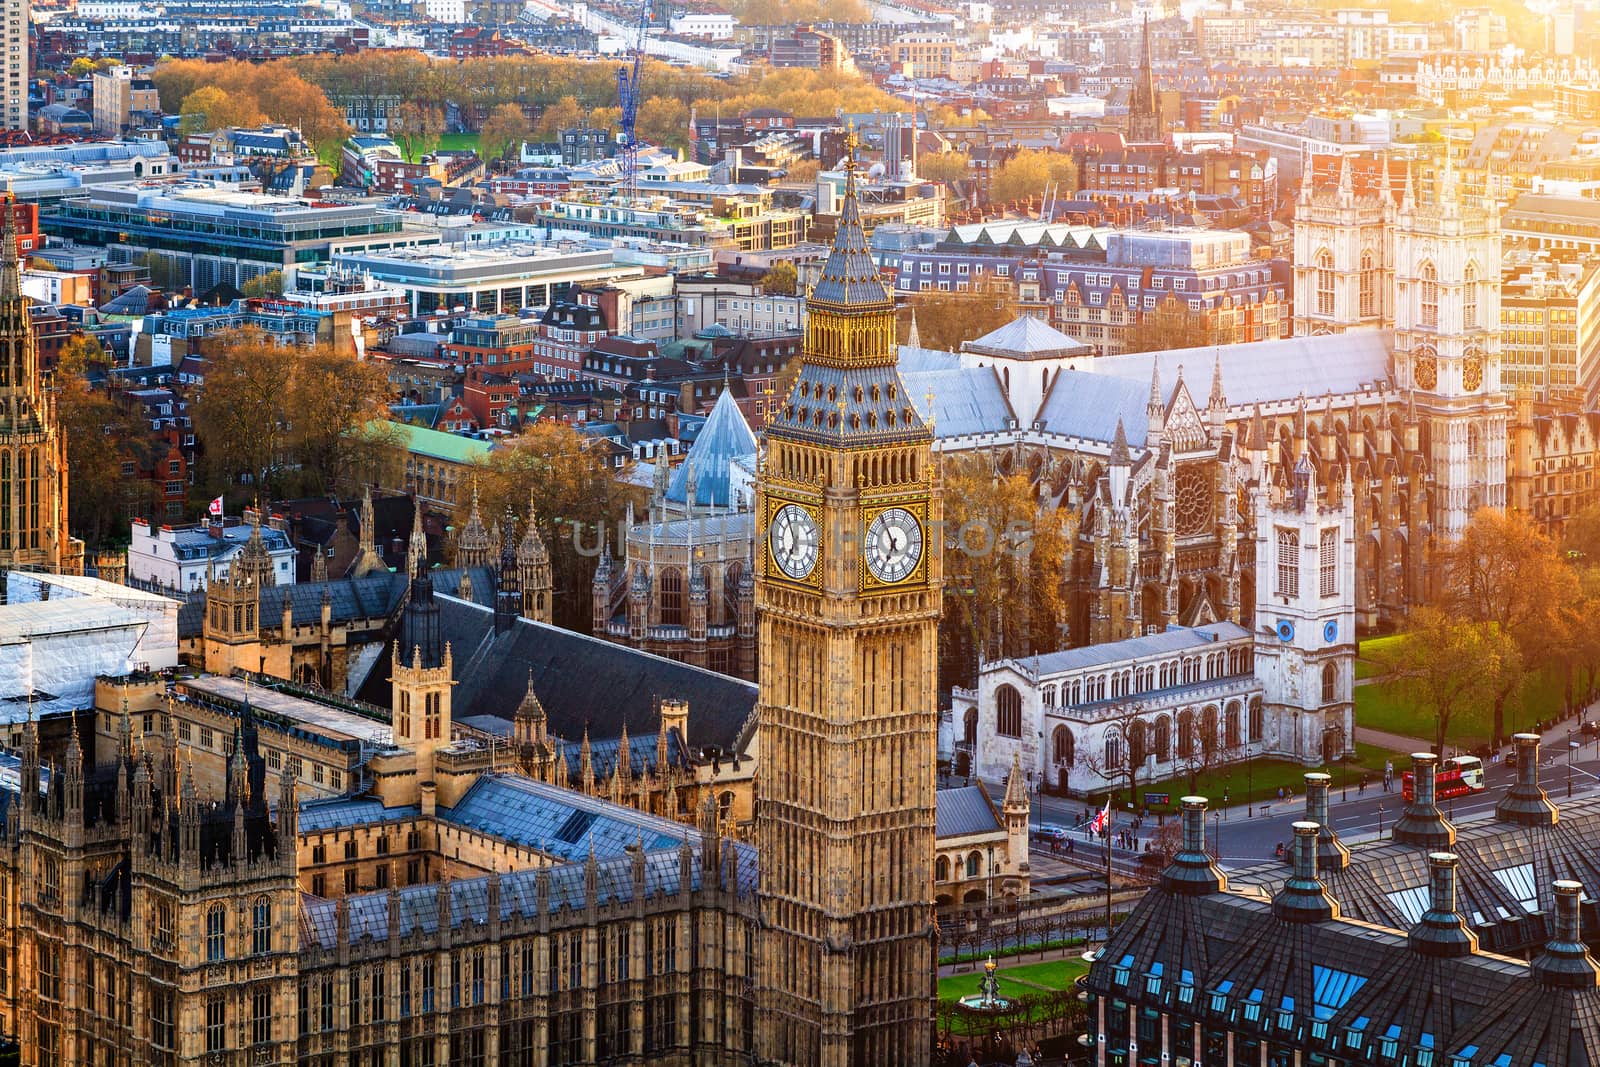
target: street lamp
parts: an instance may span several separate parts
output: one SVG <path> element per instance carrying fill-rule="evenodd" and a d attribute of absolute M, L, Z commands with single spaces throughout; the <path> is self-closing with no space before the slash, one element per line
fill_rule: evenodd
<path fill-rule="evenodd" d="M 1567 798 L 1572 798 L 1572 777 L 1573 753 L 1580 743 L 1573 740 L 1570 728 L 1567 737 L 1567 750 L 1566 791 Z"/>
<path fill-rule="evenodd" d="M 1214 826 L 1214 834 L 1213 836 L 1215 844 L 1216 860 L 1220 866 L 1222 858 L 1220 834 L 1221 810 L 1213 812 Z"/>
<path fill-rule="evenodd" d="M 1253 818 L 1253 758 L 1247 754 L 1246 766 L 1247 778 L 1247 817 Z"/>
<path fill-rule="evenodd" d="M 1384 808 L 1381 802 L 1377 805 L 1378 827 L 1378 833 L 1380 839 L 1383 835 L 1383 822 Z"/>

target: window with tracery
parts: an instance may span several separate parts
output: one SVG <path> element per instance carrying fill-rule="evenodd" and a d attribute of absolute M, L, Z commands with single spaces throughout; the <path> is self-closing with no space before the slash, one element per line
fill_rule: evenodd
<path fill-rule="evenodd" d="M 1318 315 L 1330 316 L 1334 313 L 1335 295 L 1335 277 L 1333 259 L 1330 253 L 1325 249 L 1319 252 L 1315 259 L 1315 296 Z"/>
<path fill-rule="evenodd" d="M 1463 300 L 1463 329 L 1475 329 L 1478 325 L 1478 273 L 1475 264 L 1468 264 L 1465 274 Z"/>
<path fill-rule="evenodd" d="M 1364 319 L 1373 317 L 1376 313 L 1376 302 L 1377 284 L 1375 264 L 1375 258 L 1371 250 L 1362 253 L 1360 272 L 1360 316 Z"/>
<path fill-rule="evenodd" d="M 1208 469 L 1196 466 L 1184 466 L 1177 471 L 1175 490 L 1175 513 L 1177 533 L 1182 536 L 1204 533 L 1211 526 L 1214 515 L 1214 494 Z"/>
<path fill-rule="evenodd" d="M 1419 272 L 1420 282 L 1420 324 L 1425 327 L 1437 328 L 1439 324 L 1439 287 L 1436 269 L 1431 262 L 1423 264 Z"/>
<path fill-rule="evenodd" d="M 1277 552 L 1276 593 L 1280 596 L 1293 598 L 1299 595 L 1299 532 L 1292 528 L 1278 528 L 1276 532 Z"/>

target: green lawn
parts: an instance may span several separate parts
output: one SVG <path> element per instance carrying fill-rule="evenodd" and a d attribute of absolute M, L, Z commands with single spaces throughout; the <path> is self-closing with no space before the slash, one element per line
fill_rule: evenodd
<path fill-rule="evenodd" d="M 1061 990 L 1069 988 L 1073 981 L 1086 972 L 1088 965 L 1077 957 L 1053 961 L 1000 969 L 996 971 L 1001 995 L 1035 993 L 1045 990 Z M 982 978 L 981 964 L 976 972 L 939 979 L 938 996 L 943 1001 L 955 1001 L 964 996 L 978 994 Z"/>
<path fill-rule="evenodd" d="M 479 135 L 474 133 L 449 133 L 441 135 L 438 139 L 438 148 L 442 150 L 453 150 L 470 149 L 476 151 L 479 146 Z"/>
<path fill-rule="evenodd" d="M 1319 768 L 1309 768 L 1297 762 L 1262 758 L 1203 771 L 1194 776 L 1192 791 L 1190 776 L 1186 774 L 1155 782 L 1137 782 L 1141 799 L 1147 791 L 1168 793 L 1173 810 L 1177 807 L 1182 796 L 1192 794 L 1208 797 L 1213 807 L 1223 807 L 1225 794 L 1228 804 L 1275 802 L 1280 787 L 1290 790 L 1297 796 L 1304 796 L 1304 773 L 1319 770 L 1332 776 L 1331 788 L 1336 790 L 1346 783 L 1354 785 L 1364 773 L 1380 779 L 1385 760 L 1390 758 L 1398 766 L 1406 762 L 1404 754 L 1393 753 L 1379 747 L 1357 743 L 1355 758 Z M 1118 794 L 1120 808 L 1126 812 L 1127 790 L 1125 780 Z M 1090 800 L 1090 807 L 1104 803 L 1104 793 Z"/>
<path fill-rule="evenodd" d="M 1358 644 L 1358 657 L 1355 663 L 1354 673 L 1357 680 L 1383 675 L 1385 671 L 1383 660 L 1384 655 L 1391 650 L 1403 639 L 1404 635 L 1397 634 L 1363 639 Z"/>
<path fill-rule="evenodd" d="M 1431 741 L 1435 733 L 1435 722 L 1430 714 L 1410 704 L 1397 684 L 1377 682 L 1354 689 L 1356 724 L 1360 726 Z M 1565 700 L 1565 681 L 1558 671 L 1533 672 L 1525 680 L 1519 695 L 1506 709 L 1506 729 L 1508 733 L 1531 726 L 1538 719 L 1551 720 L 1562 712 Z M 1487 742 L 1492 732 L 1492 712 L 1487 709 L 1480 714 L 1458 714 L 1450 724 L 1448 744 L 1469 749 Z"/>

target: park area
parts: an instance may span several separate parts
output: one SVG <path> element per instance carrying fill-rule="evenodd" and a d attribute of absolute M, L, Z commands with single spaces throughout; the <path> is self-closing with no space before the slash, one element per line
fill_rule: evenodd
<path fill-rule="evenodd" d="M 1005 1000 L 1005 1008 L 991 1012 L 976 1011 L 959 1003 L 962 997 L 978 995 L 983 977 L 983 963 L 973 963 L 971 972 L 941 978 L 938 983 L 938 1025 L 944 1043 L 971 1042 L 977 1047 L 989 1047 L 1012 1042 L 1029 1046 L 1049 1038 L 1076 1031 L 1082 1024 L 1083 1005 L 1074 987 L 1076 980 L 1088 972 L 1088 964 L 1075 954 L 1062 959 L 996 969 L 997 995 Z"/>
<path fill-rule="evenodd" d="M 1426 741 L 1431 747 L 1436 725 L 1431 711 L 1408 698 L 1401 683 L 1385 678 L 1388 660 L 1408 637 L 1402 634 L 1361 640 L 1355 671 L 1355 720 L 1357 727 Z M 1538 720 L 1549 724 L 1562 716 L 1565 705 L 1565 679 L 1558 670 L 1547 668 L 1529 672 L 1505 708 L 1506 734 L 1533 727 Z M 1468 707 L 1453 717 L 1447 732 L 1447 747 L 1466 751 L 1488 744 L 1492 731 L 1491 711 L 1486 707 Z"/>

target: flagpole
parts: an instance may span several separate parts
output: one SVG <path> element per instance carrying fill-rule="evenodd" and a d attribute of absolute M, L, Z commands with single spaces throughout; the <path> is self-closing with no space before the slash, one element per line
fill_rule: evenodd
<path fill-rule="evenodd" d="M 1112 863 L 1111 842 L 1112 826 L 1110 816 L 1110 802 L 1108 798 L 1107 804 L 1104 831 L 1105 856 L 1106 866 L 1105 874 L 1106 878 L 1106 931 L 1104 944 L 1108 947 L 1112 932 Z"/>

